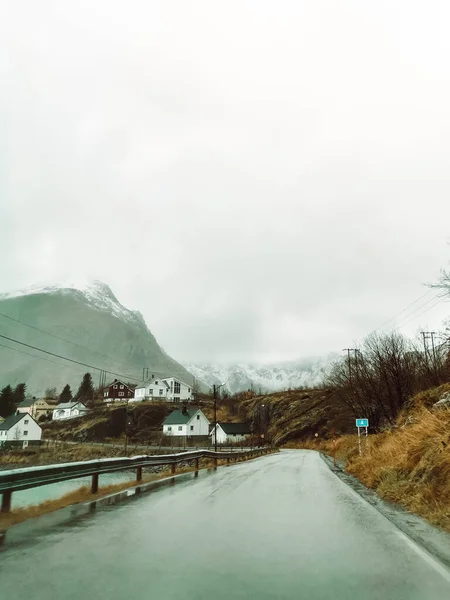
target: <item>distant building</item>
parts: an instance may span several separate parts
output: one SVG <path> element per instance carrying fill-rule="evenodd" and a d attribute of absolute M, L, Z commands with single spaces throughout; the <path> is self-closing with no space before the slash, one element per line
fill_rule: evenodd
<path fill-rule="evenodd" d="M 208 436 L 209 430 L 209 422 L 201 410 L 197 409 L 188 409 L 184 407 L 182 410 L 175 410 L 167 417 L 163 423 L 163 434 L 167 436 Z"/>
<path fill-rule="evenodd" d="M 42 434 L 42 428 L 29 413 L 20 413 L 18 414 L 9 416 L 0 423 L 0 446 L 7 442 L 22 442 L 23 447 L 27 447 L 29 442 L 37 441 L 41 440 Z"/>
<path fill-rule="evenodd" d="M 217 435 L 217 444 L 230 444 L 244 441 L 251 433 L 250 426 L 246 423 L 228 423 L 218 422 L 216 428 L 213 428 L 210 434 L 211 436 L 211 443 L 215 444 L 215 435 Z"/>
<path fill-rule="evenodd" d="M 134 398 L 134 390 L 126 384 L 119 380 L 115 379 L 112 383 L 105 387 L 103 391 L 103 400 L 106 402 L 122 402 Z"/>
<path fill-rule="evenodd" d="M 50 404 L 44 399 L 40 399 L 32 398 L 34 399 L 26 400 L 22 401 L 17 407 L 16 414 L 23 413 L 27 413 L 33 416 L 37 421 L 42 415 L 46 416 L 52 413 L 55 406 Z"/>
<path fill-rule="evenodd" d="M 191 385 L 186 383 L 175 377 L 165 377 L 163 378 L 153 377 L 149 381 L 137 386 L 134 392 L 134 401 L 141 401 L 147 400 L 154 401 L 170 401 L 174 402 L 193 401 L 193 391 Z"/>
<path fill-rule="evenodd" d="M 84 404 L 78 401 L 72 401 L 74 402 L 61 403 L 54 408 L 53 413 L 53 420 L 57 420 L 68 419 L 78 417 L 87 414 L 88 410 Z"/>

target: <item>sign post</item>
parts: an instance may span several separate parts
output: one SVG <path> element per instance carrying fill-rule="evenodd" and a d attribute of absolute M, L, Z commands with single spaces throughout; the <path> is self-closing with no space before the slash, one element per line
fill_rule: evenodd
<path fill-rule="evenodd" d="M 368 432 L 369 420 L 367 419 L 356 419 L 356 426 L 358 430 L 358 442 L 359 452 L 360 456 L 362 454 L 361 443 L 361 429 L 365 427 L 366 442 L 366 446 L 367 448 L 368 438 Z"/>

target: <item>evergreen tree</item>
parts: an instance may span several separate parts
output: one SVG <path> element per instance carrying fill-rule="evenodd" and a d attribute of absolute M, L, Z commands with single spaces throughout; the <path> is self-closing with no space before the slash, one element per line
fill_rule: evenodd
<path fill-rule="evenodd" d="M 11 415 L 15 412 L 14 393 L 11 386 L 9 385 L 1 390 L 0 395 L 0 416 L 5 418 Z"/>
<path fill-rule="evenodd" d="M 94 390 L 93 386 L 92 377 L 90 373 L 86 373 L 83 377 L 83 379 L 75 396 L 73 400 L 78 400 L 86 404 L 90 405 L 93 403 L 94 395 Z"/>
<path fill-rule="evenodd" d="M 69 384 L 66 384 L 61 393 L 58 400 L 58 403 L 66 403 L 71 401 L 72 399 L 72 393 Z"/>
<path fill-rule="evenodd" d="M 26 384 L 24 383 L 19 383 L 15 388 L 13 392 L 14 398 L 14 402 L 16 406 L 25 400 L 26 390 Z"/>

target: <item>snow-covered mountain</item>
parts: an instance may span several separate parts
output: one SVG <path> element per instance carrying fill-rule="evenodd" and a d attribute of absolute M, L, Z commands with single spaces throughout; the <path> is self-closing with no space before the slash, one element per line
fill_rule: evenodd
<path fill-rule="evenodd" d="M 71 280 L 55 284 L 37 286 L 24 290 L 0 294 L 0 334 L 12 339 L 0 338 L 0 386 L 26 381 L 29 393 L 39 396 L 49 387 L 56 387 L 59 392 L 67 382 L 76 389 L 84 373 L 88 371 L 93 375 L 94 383 L 98 384 L 100 370 L 108 371 L 107 378 L 112 380 L 116 374 L 119 378 L 138 383 L 142 378 L 143 368 L 149 368 L 149 374 L 164 375 L 172 374 L 192 383 L 192 377 L 184 367 L 168 356 L 160 346 L 148 328 L 142 315 L 138 312 L 129 310 L 120 303 L 107 285 L 99 281 L 85 281 Z M 16 343 L 11 340 L 17 340 L 58 355 L 83 363 L 79 365 Z"/>
<path fill-rule="evenodd" d="M 258 393 L 265 393 L 303 387 L 313 387 L 322 385 L 328 368 L 335 358 L 334 354 L 322 358 L 302 359 L 297 361 L 260 365 L 239 363 L 225 365 L 198 363 L 192 363 L 184 365 L 188 371 L 211 387 L 214 384 L 226 383 L 224 387 L 228 392 L 233 393 L 252 389 Z"/>

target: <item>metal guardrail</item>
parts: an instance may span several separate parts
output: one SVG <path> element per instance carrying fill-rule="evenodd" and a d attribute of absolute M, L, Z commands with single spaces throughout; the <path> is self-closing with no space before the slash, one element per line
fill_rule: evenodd
<path fill-rule="evenodd" d="M 2 494 L 1 513 L 9 512 L 11 508 L 11 500 L 13 492 L 88 476 L 92 476 L 92 484 L 91 489 L 92 493 L 97 493 L 99 474 L 136 469 L 136 482 L 142 481 L 142 468 L 152 466 L 171 466 L 172 475 L 176 473 L 176 464 L 183 462 L 194 462 L 196 471 L 198 472 L 201 458 L 214 459 L 216 466 L 218 459 L 225 459 L 229 462 L 238 458 L 247 458 L 259 456 L 271 452 L 266 448 L 257 448 L 252 450 L 244 451 L 216 452 L 209 450 L 199 450 L 191 452 L 184 452 L 168 455 L 157 455 L 151 456 L 145 455 L 128 458 L 109 458 L 87 461 L 14 469 L 6 471 L 0 471 L 0 494 Z"/>

